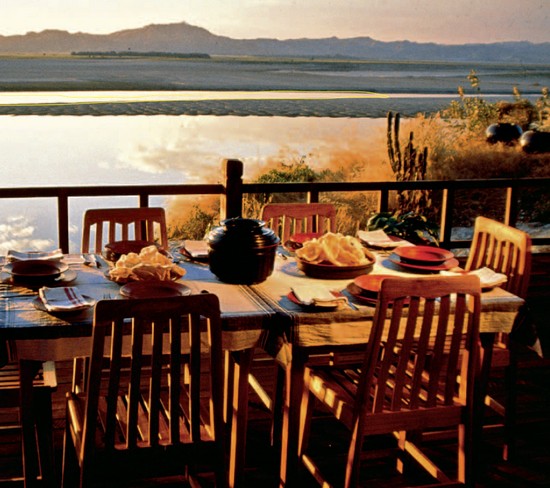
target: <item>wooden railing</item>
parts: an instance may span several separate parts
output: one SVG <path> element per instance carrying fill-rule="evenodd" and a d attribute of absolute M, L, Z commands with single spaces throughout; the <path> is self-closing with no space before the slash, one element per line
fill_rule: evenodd
<path fill-rule="evenodd" d="M 400 182 L 335 182 L 313 183 L 243 183 L 243 163 L 237 160 L 225 160 L 223 164 L 223 183 L 215 184 L 193 184 L 117 186 L 20 188 L 0 189 L 0 199 L 12 199 L 53 198 L 57 200 L 57 214 L 59 247 L 65 252 L 69 252 L 69 199 L 83 197 L 137 196 L 137 206 L 148 206 L 152 196 L 185 195 L 220 195 L 220 219 L 242 215 L 243 198 L 244 194 L 287 193 L 305 193 L 307 202 L 318 202 L 321 194 L 327 192 L 374 192 L 378 194 L 378 211 L 389 210 L 390 192 L 402 190 L 438 190 L 442 193 L 440 227 L 440 245 L 445 248 L 458 248 L 469 247 L 471 241 L 451 241 L 451 234 L 456 193 L 461 190 L 500 189 L 505 193 L 505 206 L 501 220 L 510 225 L 515 225 L 519 212 L 519 192 L 528 189 L 550 190 L 550 178 L 532 178 L 510 179 L 435 181 Z M 533 245 L 550 245 L 550 238 L 533 238 Z"/>

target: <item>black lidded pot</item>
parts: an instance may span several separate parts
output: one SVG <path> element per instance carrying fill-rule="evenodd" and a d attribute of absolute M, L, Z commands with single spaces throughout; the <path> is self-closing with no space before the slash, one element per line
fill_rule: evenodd
<path fill-rule="evenodd" d="M 207 242 L 209 246 L 209 262 L 210 270 L 223 282 L 235 284 L 249 284 L 260 283 L 266 280 L 273 272 L 277 247 L 280 240 L 273 230 L 266 227 L 266 223 L 260 220 L 237 217 L 222 221 L 220 226 L 211 230 L 207 237 Z"/>
<path fill-rule="evenodd" d="M 496 123 L 488 126 L 486 130 L 486 141 L 492 144 L 499 142 L 509 145 L 515 144 L 522 134 L 522 130 L 520 126 L 516 124 L 508 123 Z"/>

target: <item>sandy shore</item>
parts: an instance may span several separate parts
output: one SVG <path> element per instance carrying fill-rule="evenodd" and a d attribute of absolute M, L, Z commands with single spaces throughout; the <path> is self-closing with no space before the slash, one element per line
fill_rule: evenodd
<path fill-rule="evenodd" d="M 388 111 L 398 112 L 405 116 L 413 116 L 420 112 L 433 113 L 447 106 L 454 97 L 444 96 L 408 95 L 388 95 L 361 93 L 327 92 L 321 93 L 233 92 L 190 92 L 186 97 L 185 92 L 179 92 L 179 96 L 159 94 L 155 97 L 138 96 L 126 91 L 126 95 L 110 96 L 86 96 L 81 93 L 77 96 L 64 96 L 52 93 L 40 96 L 33 92 L 26 97 L 19 93 L 15 99 L 14 93 L 0 96 L 0 115 L 203 115 L 214 115 L 308 117 L 385 117 Z"/>

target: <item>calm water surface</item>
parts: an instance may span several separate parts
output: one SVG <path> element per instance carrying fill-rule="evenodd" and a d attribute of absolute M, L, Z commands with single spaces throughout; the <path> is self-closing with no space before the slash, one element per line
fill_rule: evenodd
<path fill-rule="evenodd" d="M 37 116 L 1 116 L 0 121 L 0 138 L 3 157 L 1 183 L 3 187 L 28 187 L 86 185 L 201 183 L 218 182 L 221 175 L 221 163 L 224 158 L 241 159 L 245 166 L 245 178 L 251 178 L 264 168 L 277 161 L 294 162 L 305 156 L 310 165 L 318 168 L 334 165 L 346 154 L 357 154 L 357 158 L 369 158 L 368 137 L 384 137 L 385 121 L 378 119 L 362 119 L 207 116 L 71 116 L 59 117 Z M 11 249 L 53 249 L 56 245 L 57 235 L 55 202 L 48 199 L 2 200 L 0 211 L 0 255 Z M 84 209 L 90 207 L 136 205 L 136 199 L 121 198 L 116 200 L 86 198 L 70 202 L 71 250 L 76 252 L 80 246 L 80 224 Z M 166 200 L 158 198 L 153 204 L 167 205 Z"/>

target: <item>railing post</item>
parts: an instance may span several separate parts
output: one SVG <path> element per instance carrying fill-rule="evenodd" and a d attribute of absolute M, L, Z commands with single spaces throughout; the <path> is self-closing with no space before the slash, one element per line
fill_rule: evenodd
<path fill-rule="evenodd" d="M 441 211 L 440 232 L 439 239 L 441 247 L 450 248 L 451 244 L 452 220 L 454 207 L 455 193 L 454 188 L 446 188 L 443 190 Z"/>
<path fill-rule="evenodd" d="M 225 187 L 225 194 L 220 195 L 220 221 L 229 218 L 238 217 L 242 215 L 242 189 L 243 163 L 238 160 L 229 159 L 222 162 Z"/>
<path fill-rule="evenodd" d="M 319 191 L 315 190 L 311 190 L 307 195 L 307 203 L 319 203 Z"/>
<path fill-rule="evenodd" d="M 388 211 L 389 203 L 389 190 L 386 188 L 380 190 L 380 194 L 378 206 L 378 212 L 386 212 Z"/>
<path fill-rule="evenodd" d="M 58 232 L 59 246 L 64 254 L 69 253 L 69 233 L 68 198 L 66 194 L 60 194 L 58 197 Z"/>
<path fill-rule="evenodd" d="M 149 205 L 149 194 L 145 193 L 140 193 L 139 196 L 139 206 L 142 207 L 148 207 Z"/>
<path fill-rule="evenodd" d="M 504 221 L 505 224 L 511 226 L 515 226 L 517 221 L 518 213 L 518 197 L 519 191 L 517 187 L 507 187 L 506 190 L 506 203 Z"/>

